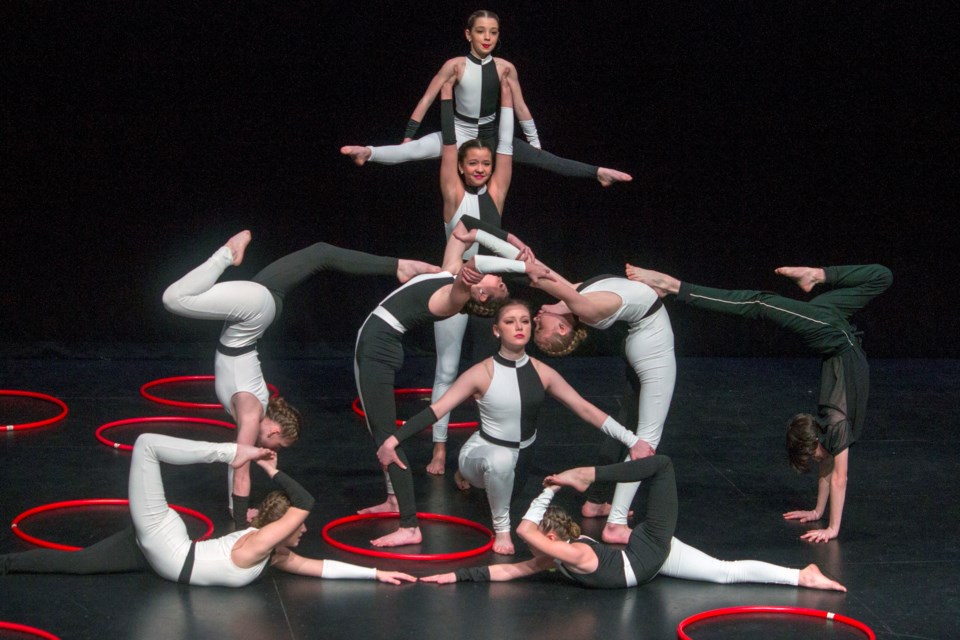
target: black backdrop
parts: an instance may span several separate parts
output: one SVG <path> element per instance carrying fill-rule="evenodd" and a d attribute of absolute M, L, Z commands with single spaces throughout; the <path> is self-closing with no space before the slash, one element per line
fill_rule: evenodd
<path fill-rule="evenodd" d="M 244 265 L 227 273 L 230 278 L 248 277 L 272 259 L 317 240 L 380 253 L 438 260 L 443 246 L 436 162 L 357 168 L 337 152 L 342 143 L 397 143 L 414 104 L 443 59 L 464 53 L 463 22 L 476 5 L 461 2 L 177 3 L 143 7 L 124 3 L 3 2 L 2 88 L 2 345 L 7 354 L 68 353 L 82 345 L 211 343 L 218 327 L 170 316 L 160 305 L 161 290 L 241 228 L 251 228 L 255 238 Z M 894 269 L 896 284 L 863 315 L 869 353 L 879 357 L 959 356 L 956 321 L 958 130 L 956 12 L 951 3 L 707 2 L 548 2 L 487 5 L 502 15 L 502 56 L 515 62 L 545 148 L 565 156 L 630 171 L 636 181 L 607 189 L 521 167 L 515 172 L 504 224 L 529 242 L 543 259 L 573 279 L 620 270 L 626 259 L 705 284 L 791 291 L 771 273 L 776 265 L 882 262 Z M 294 296 L 270 339 L 348 349 L 358 326 L 390 283 L 320 278 Z M 674 306 L 672 312 L 680 355 L 787 355 L 800 352 L 779 334 Z M 421 131 L 439 127 L 435 105 Z M 604 339 L 595 339 L 592 352 L 605 352 Z"/>

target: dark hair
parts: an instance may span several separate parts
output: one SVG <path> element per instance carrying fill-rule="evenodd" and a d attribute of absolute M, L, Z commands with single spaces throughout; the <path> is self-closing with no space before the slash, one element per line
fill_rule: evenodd
<path fill-rule="evenodd" d="M 254 527 L 259 529 L 266 525 L 279 519 L 285 514 L 292 504 L 286 493 L 280 490 L 275 490 L 268 494 L 260 504 L 258 508 L 258 515 L 251 521 L 250 526 Z"/>
<path fill-rule="evenodd" d="M 481 302 L 470 298 L 465 304 L 463 308 L 463 312 L 474 316 L 487 318 L 496 316 L 504 302 L 488 296 L 487 301 Z"/>
<path fill-rule="evenodd" d="M 565 510 L 557 506 L 551 505 L 546 510 L 539 526 L 539 528 L 544 534 L 552 532 L 556 534 L 561 540 L 566 541 L 574 540 L 580 537 L 581 531 L 579 524 L 573 520 Z"/>
<path fill-rule="evenodd" d="M 302 423 L 302 418 L 300 413 L 295 409 L 286 403 L 284 399 L 280 397 L 270 397 L 266 413 L 266 417 L 276 422 L 281 427 L 281 437 L 288 440 L 293 441 L 299 439 Z"/>
<path fill-rule="evenodd" d="M 473 149 L 486 149 L 490 151 L 492 159 L 495 155 L 495 150 L 488 142 L 478 139 L 473 139 L 464 142 L 458 150 L 458 165 L 462 163 L 468 150 Z"/>
<path fill-rule="evenodd" d="M 790 465 L 799 473 L 808 473 L 811 468 L 811 461 L 817 450 L 819 442 L 820 427 L 813 415 L 805 413 L 794 415 L 788 424 L 786 439 L 786 444 Z"/>
<path fill-rule="evenodd" d="M 511 298 L 502 302 L 498 308 L 495 315 L 495 321 L 499 322 L 504 311 L 507 307 L 516 306 L 521 306 L 525 308 L 532 317 L 533 313 L 532 308 L 529 302 L 521 299 Z"/>
<path fill-rule="evenodd" d="M 467 23 L 467 29 L 472 29 L 475 23 L 478 18 L 486 18 L 495 20 L 498 24 L 498 28 L 500 24 L 500 17 L 495 13 L 488 10 L 477 10 L 468 16 Z"/>

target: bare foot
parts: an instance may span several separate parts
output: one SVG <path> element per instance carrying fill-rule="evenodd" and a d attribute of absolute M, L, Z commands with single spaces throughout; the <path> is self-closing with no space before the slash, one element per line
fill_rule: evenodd
<path fill-rule="evenodd" d="M 386 501 L 380 504 L 359 510 L 357 514 L 378 513 L 391 513 L 399 511 L 398 503 L 395 495 L 389 493 Z"/>
<path fill-rule="evenodd" d="M 825 274 L 822 268 L 800 267 L 780 267 L 775 270 L 775 273 L 791 279 L 805 292 L 810 292 L 816 285 L 825 281 Z"/>
<path fill-rule="evenodd" d="M 637 267 L 627 263 L 625 266 L 625 274 L 628 279 L 648 285 L 655 290 L 660 297 L 664 297 L 669 294 L 675 294 L 679 292 L 680 281 L 672 276 L 658 272 Z"/>
<path fill-rule="evenodd" d="M 250 462 L 257 460 L 268 460 L 273 458 L 277 455 L 273 450 L 244 444 L 237 444 L 237 450 L 234 459 L 229 465 L 234 468 L 239 468 Z"/>
<path fill-rule="evenodd" d="M 596 503 L 587 501 L 582 505 L 581 514 L 584 517 L 605 517 L 609 515 L 611 508 L 610 503 Z"/>
<path fill-rule="evenodd" d="M 815 564 L 811 564 L 800 571 L 799 581 L 799 585 L 808 588 L 846 592 L 848 590 L 842 584 L 825 576 Z"/>
<path fill-rule="evenodd" d="M 371 545 L 378 547 L 394 547 L 408 545 L 418 544 L 422 542 L 422 535 L 418 526 L 413 528 L 400 528 L 394 532 L 370 541 Z"/>
<path fill-rule="evenodd" d="M 464 491 L 470 489 L 472 486 L 467 479 L 463 476 L 459 470 L 456 470 L 454 478 L 455 484 L 459 490 Z"/>
<path fill-rule="evenodd" d="M 631 529 L 626 525 L 608 523 L 604 527 L 601 536 L 603 542 L 611 544 L 627 544 L 631 534 Z"/>
<path fill-rule="evenodd" d="M 564 471 L 558 474 L 554 474 L 546 477 L 544 481 L 545 486 L 553 484 L 554 485 L 568 486 L 582 493 L 595 481 L 595 467 L 581 467 Z"/>
<path fill-rule="evenodd" d="M 502 532 L 496 532 L 495 537 L 494 544 L 492 549 L 494 553 L 505 555 L 513 555 L 515 550 L 510 531 L 506 531 Z"/>
<path fill-rule="evenodd" d="M 244 256 L 245 250 L 252 238 L 252 233 L 248 230 L 244 230 L 231 237 L 225 244 L 230 250 L 233 257 L 232 264 L 236 266 L 241 264 Z"/>
<path fill-rule="evenodd" d="M 370 159 L 372 152 L 370 148 L 365 146 L 354 146 L 343 146 L 340 150 L 341 154 L 350 156 L 354 163 L 358 166 L 362 166 Z"/>
<path fill-rule="evenodd" d="M 629 182 L 633 180 L 632 176 L 626 173 L 612 169 L 603 167 L 600 167 L 597 172 L 597 179 L 603 187 L 608 187 L 619 182 Z"/>
<path fill-rule="evenodd" d="M 398 259 L 397 278 L 402 285 L 415 276 L 423 274 L 432 274 L 441 272 L 441 268 L 437 266 L 418 260 L 402 259 Z"/>

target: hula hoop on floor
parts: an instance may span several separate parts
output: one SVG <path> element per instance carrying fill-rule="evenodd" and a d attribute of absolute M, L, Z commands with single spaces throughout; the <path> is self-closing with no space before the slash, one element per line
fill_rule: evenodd
<path fill-rule="evenodd" d="M 459 552 L 432 554 L 401 553 L 353 546 L 336 540 L 330 535 L 330 531 L 340 526 L 363 520 L 376 519 L 399 518 L 399 512 L 385 512 L 381 513 L 355 514 L 334 520 L 324 526 L 321 532 L 323 538 L 328 544 L 344 551 L 356 554 L 380 558 L 425 561 L 437 561 L 456 560 L 481 555 L 492 548 L 494 540 L 493 532 L 483 525 L 466 519 L 447 515 L 417 512 L 418 519 L 451 523 L 467 527 L 480 532 L 490 537 L 486 543 L 476 548 Z"/>
<path fill-rule="evenodd" d="M 141 386 L 140 391 L 141 395 L 145 398 L 156 403 L 184 408 L 215 409 L 219 409 L 223 407 L 218 403 L 209 403 L 174 400 L 157 396 L 149 391 L 154 387 L 183 382 L 212 381 L 216 378 L 212 375 L 183 375 L 157 379 L 146 383 Z M 280 394 L 276 386 L 268 383 L 267 386 L 272 397 L 276 397 Z"/>
<path fill-rule="evenodd" d="M 799 615 L 829 620 L 851 626 L 863 633 L 870 640 L 876 640 L 876 636 L 872 629 L 862 622 L 840 614 L 820 610 L 787 606 L 740 606 L 715 609 L 702 612 L 689 617 L 680 622 L 677 628 L 677 636 L 679 640 L 693 640 L 686 632 L 686 627 L 696 622 L 713 618 L 732 615 L 769 613 L 780 614 Z"/>
<path fill-rule="evenodd" d="M 6 630 L 31 635 L 49 640 L 60 640 L 59 636 L 54 635 L 44 630 L 26 625 L 11 622 L 0 621 L 0 630 Z"/>
<path fill-rule="evenodd" d="M 192 417 L 156 416 L 158 417 L 143 417 L 123 419 L 104 424 L 97 428 L 95 435 L 98 440 L 103 444 L 109 447 L 125 451 L 133 451 L 132 445 L 118 443 L 103 436 L 103 432 L 116 427 L 132 424 L 138 424 L 156 422 L 170 422 L 200 424 L 211 425 L 231 429 L 235 429 L 236 425 L 224 421 L 204 418 Z"/>
<path fill-rule="evenodd" d="M 394 390 L 394 396 L 419 395 L 428 395 L 432 394 L 432 389 L 428 388 L 398 388 Z M 447 425 L 449 429 L 467 428 L 474 428 L 479 426 L 478 421 L 466 421 L 462 422 L 451 422 Z M 351 405 L 353 412 L 362 417 L 366 417 L 359 396 L 353 400 Z M 399 427 L 403 425 L 405 421 L 401 419 L 397 419 L 395 425 Z"/>
<path fill-rule="evenodd" d="M 79 499 L 52 503 L 32 508 L 18 515 L 12 522 L 11 527 L 15 535 L 28 542 L 37 546 L 65 551 L 78 551 L 84 547 L 66 545 L 41 539 L 24 532 L 19 526 L 22 521 L 36 514 L 55 510 L 93 506 L 121 506 L 128 505 L 129 501 L 125 499 Z M 182 506 L 170 504 L 168 506 L 179 513 L 198 519 L 206 526 L 205 532 L 195 540 L 199 541 L 208 539 L 213 532 L 214 528 L 213 522 L 205 515 L 195 510 Z"/>
<path fill-rule="evenodd" d="M 68 407 L 62 400 L 50 395 L 36 392 L 19 390 L 0 390 L 0 396 L 26 397 L 33 398 L 53 403 L 60 407 L 60 413 L 54 417 L 36 421 L 16 424 L 10 424 L 3 427 L 6 431 L 23 430 L 46 426 L 57 422 L 65 418 L 68 414 Z"/>

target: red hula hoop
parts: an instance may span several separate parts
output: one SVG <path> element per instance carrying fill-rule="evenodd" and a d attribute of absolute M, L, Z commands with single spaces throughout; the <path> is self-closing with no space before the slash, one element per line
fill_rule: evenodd
<path fill-rule="evenodd" d="M 693 640 L 685 631 L 687 626 L 700 621 L 712 618 L 731 615 L 767 613 L 800 615 L 829 620 L 849 625 L 865 634 L 869 640 L 876 640 L 876 636 L 872 629 L 862 622 L 840 614 L 820 610 L 787 606 L 762 606 L 742 606 L 723 608 L 706 611 L 691 616 L 681 621 L 677 628 L 677 636 L 679 640 Z"/>
<path fill-rule="evenodd" d="M 223 421 L 204 418 L 190 417 L 156 416 L 158 417 L 144 417 L 123 419 L 107 423 L 100 426 L 95 432 L 96 438 L 103 444 L 109 447 L 125 451 L 132 451 L 134 446 L 123 444 L 110 440 L 101 434 L 106 431 L 113 428 L 125 425 L 155 422 L 171 422 L 201 424 L 211 425 L 231 429 L 236 429 L 235 425 L 231 423 Z"/>
<path fill-rule="evenodd" d="M 18 525 L 22 521 L 34 515 L 44 512 L 61 509 L 91 506 L 117 506 L 128 505 L 129 501 L 125 499 L 82 499 L 57 502 L 32 508 L 20 514 L 13 520 L 11 527 L 15 535 L 32 544 L 47 548 L 65 551 L 77 551 L 84 548 L 70 545 L 65 545 L 40 539 L 23 532 Z M 206 531 L 195 540 L 207 540 L 213 532 L 214 528 L 212 521 L 205 515 L 195 510 L 185 507 L 171 504 L 169 507 L 182 514 L 196 518 L 206 525 Z"/>
<path fill-rule="evenodd" d="M 28 397 L 46 401 L 58 405 L 62 411 L 59 414 L 51 418 L 32 422 L 7 425 L 3 427 L 6 431 L 23 430 L 41 427 L 49 425 L 64 419 L 68 414 L 68 407 L 62 400 L 50 395 L 31 391 L 13 390 L 0 390 L 0 396 Z"/>
<path fill-rule="evenodd" d="M 435 554 L 424 554 L 402 553 L 357 547 L 336 540 L 328 533 L 334 528 L 357 521 L 373 519 L 399 518 L 399 512 L 386 512 L 383 513 L 355 514 L 334 520 L 324 526 L 321 532 L 323 539 L 332 546 L 351 553 L 380 558 L 407 560 L 431 561 L 457 560 L 483 554 L 492 548 L 494 540 L 493 532 L 483 525 L 466 519 L 447 515 L 417 512 L 417 516 L 421 519 L 452 523 L 468 527 L 489 536 L 489 540 L 479 547 L 459 552 Z"/>
<path fill-rule="evenodd" d="M 0 630 L 7 630 L 32 635 L 49 640 L 60 640 L 59 637 L 41 629 L 21 624 L 10 622 L 0 621 Z"/>
<path fill-rule="evenodd" d="M 395 396 L 432 394 L 432 388 L 398 388 L 394 390 Z M 450 422 L 447 427 L 451 429 L 464 428 L 474 428 L 479 426 L 478 421 L 467 421 L 463 422 Z M 365 419 L 366 415 L 361 405 L 360 397 L 356 397 L 353 401 L 351 405 L 353 412 Z M 405 421 L 397 418 L 395 426 L 399 427 L 403 425 Z"/>
<path fill-rule="evenodd" d="M 146 383 L 141 386 L 140 392 L 143 397 L 151 401 L 161 404 L 185 408 L 214 409 L 219 409 L 223 407 L 218 403 L 206 403 L 174 400 L 157 396 L 148 391 L 154 387 L 181 382 L 212 381 L 216 378 L 212 375 L 184 375 L 158 379 Z M 279 391 L 277 387 L 268 383 L 267 386 L 272 397 L 279 397 Z"/>

